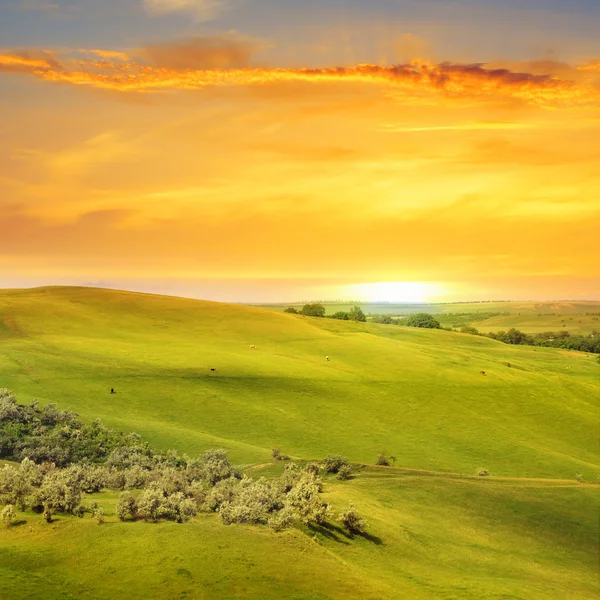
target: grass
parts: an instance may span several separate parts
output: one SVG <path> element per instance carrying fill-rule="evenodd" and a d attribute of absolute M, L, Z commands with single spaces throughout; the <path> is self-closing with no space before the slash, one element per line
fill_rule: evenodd
<path fill-rule="evenodd" d="M 0 598 L 113 598 L 126 591 L 133 598 L 385 598 L 538 600 L 597 597 L 598 485 L 575 483 L 575 472 L 589 482 L 598 481 L 598 406 L 600 383 L 598 363 L 584 354 L 541 348 L 510 346 L 484 338 L 453 333 L 312 319 L 256 308 L 84 288 L 0 291 L 0 384 L 12 389 L 22 401 L 53 402 L 126 431 L 135 430 L 158 446 L 192 454 L 214 446 L 228 448 L 235 462 L 247 464 L 254 475 L 275 473 L 282 466 L 270 464 L 270 449 L 275 446 L 299 459 L 321 458 L 330 453 L 342 454 L 355 463 L 372 463 L 382 449 L 398 457 L 398 468 L 369 467 L 347 482 L 327 481 L 326 496 L 338 510 L 351 500 L 368 519 L 370 537 L 349 537 L 335 527 L 274 533 L 264 528 L 222 526 L 216 517 L 202 517 L 186 525 L 115 522 L 113 494 L 99 494 L 108 522 L 99 527 L 93 520 L 63 517 L 48 526 L 39 515 L 25 514 L 22 525 L 0 532 Z M 490 469 L 491 478 L 473 478 L 478 466 Z"/>

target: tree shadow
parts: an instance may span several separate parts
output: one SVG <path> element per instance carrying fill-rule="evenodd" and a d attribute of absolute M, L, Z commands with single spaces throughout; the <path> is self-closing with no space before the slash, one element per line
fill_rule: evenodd
<path fill-rule="evenodd" d="M 11 527 L 19 527 L 27 524 L 27 521 L 25 520 L 17 520 L 19 521 L 14 521 L 11 525 Z"/>
<path fill-rule="evenodd" d="M 327 522 L 321 525 L 309 524 L 308 528 L 315 533 L 319 533 L 324 537 L 343 544 L 348 545 L 350 540 L 352 540 L 356 537 L 361 537 L 370 542 L 376 545 L 384 545 L 383 540 L 377 536 L 370 534 L 366 532 L 353 534 L 348 533 L 343 527 Z"/>
<path fill-rule="evenodd" d="M 376 545 L 384 545 L 383 540 L 377 536 L 370 534 L 366 532 L 364 532 L 360 534 L 357 534 Z"/>
<path fill-rule="evenodd" d="M 341 544 L 349 545 L 349 542 L 347 540 L 349 537 L 342 531 L 343 538 L 336 534 L 340 533 L 339 528 L 336 527 L 328 523 L 321 525 L 317 525 L 312 523 L 308 525 L 308 529 L 314 533 L 317 533 L 321 535 L 326 538 Z"/>

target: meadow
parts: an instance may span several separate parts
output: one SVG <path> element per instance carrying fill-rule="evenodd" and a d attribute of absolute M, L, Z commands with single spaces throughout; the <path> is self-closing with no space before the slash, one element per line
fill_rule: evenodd
<path fill-rule="evenodd" d="M 443 327 L 459 329 L 466 326 L 474 326 L 483 333 L 493 332 L 515 328 L 526 333 L 532 334 L 550 331 L 568 331 L 573 335 L 588 335 L 597 330 L 600 334 L 600 302 L 591 301 L 567 302 L 507 302 L 479 302 L 412 304 L 374 303 L 357 303 L 368 316 L 387 315 L 395 317 L 405 316 L 421 312 L 433 314 Z M 348 311 L 355 303 L 324 303 L 327 315 L 331 315 L 339 311 Z M 261 306 L 274 310 L 282 311 L 291 305 L 299 311 L 303 304 L 284 305 L 267 304 Z"/>
<path fill-rule="evenodd" d="M 326 478 L 325 496 L 337 510 L 352 501 L 369 522 L 368 536 L 350 537 L 338 527 L 298 528 L 278 533 L 259 527 L 222 525 L 215 516 L 202 516 L 187 524 L 119 523 L 114 516 L 115 495 L 104 492 L 95 497 L 106 508 L 107 522 L 100 526 L 89 518 L 61 517 L 51 525 L 29 512 L 21 515 L 17 526 L 0 532 L 0 598 L 113 598 L 126 589 L 131 598 L 324 598 L 523 599 L 596 598 L 599 591 L 597 572 L 599 491 L 598 420 L 600 369 L 595 356 L 546 348 L 510 346 L 485 338 L 451 332 L 315 319 L 258 308 L 87 288 L 42 288 L 0 291 L 0 385 L 13 390 L 21 402 L 52 402 L 123 431 L 136 431 L 155 446 L 195 455 L 210 447 L 222 447 L 253 476 L 272 475 L 282 468 L 271 461 L 271 448 L 278 447 L 300 462 L 339 453 L 357 465 L 366 464 L 350 482 Z M 372 467 L 381 450 L 398 457 L 396 467 Z M 480 466 L 491 470 L 489 479 L 474 476 Z"/>

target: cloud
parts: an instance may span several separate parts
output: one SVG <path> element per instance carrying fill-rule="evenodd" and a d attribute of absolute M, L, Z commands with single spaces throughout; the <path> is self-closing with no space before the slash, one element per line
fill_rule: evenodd
<path fill-rule="evenodd" d="M 228 2 L 225 0 L 143 0 L 143 5 L 148 12 L 153 15 L 163 15 L 173 13 L 189 13 L 193 15 L 196 20 L 201 22 L 210 21 L 218 17 L 221 12 L 227 8 Z"/>
<path fill-rule="evenodd" d="M 197 37 L 179 42 L 150 45 L 136 51 L 131 59 L 124 52 L 101 50 L 76 51 L 92 53 L 96 58 L 77 59 L 67 53 L 57 56 L 47 51 L 29 51 L 0 55 L 0 70 L 26 73 L 46 81 L 120 92 L 141 93 L 202 90 L 219 87 L 264 87 L 279 84 L 295 84 L 306 89 L 313 84 L 353 84 L 375 85 L 384 88 L 387 96 L 398 101 L 418 100 L 424 102 L 438 97 L 500 100 L 508 99 L 544 108 L 569 107 L 600 108 L 600 86 L 579 69 L 590 70 L 595 62 L 579 67 L 561 67 L 562 72 L 573 73 L 573 78 L 556 77 L 543 72 L 541 64 L 533 63 L 534 72 L 489 67 L 485 64 L 413 63 L 393 65 L 367 64 L 327 68 L 254 68 L 250 67 L 253 54 L 266 46 L 261 42 L 233 33 L 222 36 Z"/>
<path fill-rule="evenodd" d="M 176 71 L 190 69 L 237 69 L 249 67 L 254 54 L 268 47 L 264 42 L 240 35 L 235 32 L 231 32 L 227 34 L 216 36 L 198 36 L 181 41 L 147 45 L 138 51 L 139 56 L 152 65 Z"/>

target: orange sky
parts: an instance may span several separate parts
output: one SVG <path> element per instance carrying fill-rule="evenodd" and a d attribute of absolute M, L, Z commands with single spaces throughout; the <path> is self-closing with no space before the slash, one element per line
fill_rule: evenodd
<path fill-rule="evenodd" d="M 202 33 L 132 46 L 123 43 L 101 47 L 64 44 L 0 47 L 0 226 L 0 286 L 100 282 L 110 285 L 243 301 L 339 297 L 351 295 L 352 285 L 368 282 L 425 282 L 433 285 L 430 299 L 479 298 L 600 298 L 600 63 L 590 52 L 573 53 L 568 60 L 507 54 L 481 64 L 438 55 L 435 40 L 398 30 L 386 61 L 329 62 L 326 48 L 303 67 L 301 43 L 287 64 L 281 64 L 274 41 L 233 31 L 210 30 L 209 13 L 202 13 Z"/>

